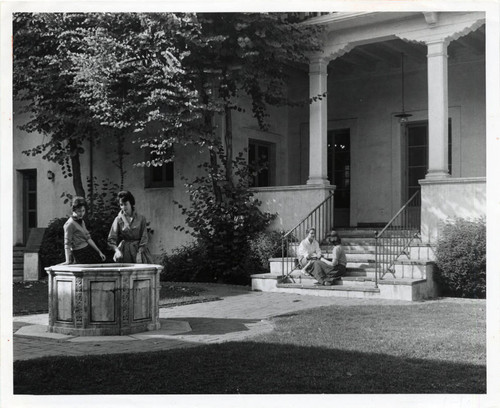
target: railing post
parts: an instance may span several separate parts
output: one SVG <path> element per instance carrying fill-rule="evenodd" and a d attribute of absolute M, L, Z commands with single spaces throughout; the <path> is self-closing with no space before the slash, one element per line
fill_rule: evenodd
<path fill-rule="evenodd" d="M 378 274 L 380 266 L 379 265 L 379 261 L 378 240 L 378 234 L 376 230 L 375 232 L 375 288 L 378 288 Z"/>
<path fill-rule="evenodd" d="M 281 261 L 282 267 L 282 280 L 284 279 L 285 273 L 284 275 L 285 253 L 285 240 L 284 233 L 282 233 L 282 263 Z"/>

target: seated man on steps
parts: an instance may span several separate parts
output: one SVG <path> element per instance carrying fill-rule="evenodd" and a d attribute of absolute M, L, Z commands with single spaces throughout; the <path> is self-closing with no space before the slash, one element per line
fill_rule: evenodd
<path fill-rule="evenodd" d="M 297 250 L 297 255 L 300 265 L 306 273 L 314 277 L 318 282 L 318 284 L 327 286 L 331 285 L 334 279 L 333 272 L 333 266 L 330 265 L 324 260 L 318 241 L 315 240 L 315 229 L 310 227 L 307 231 L 308 235 L 300 244 Z"/>

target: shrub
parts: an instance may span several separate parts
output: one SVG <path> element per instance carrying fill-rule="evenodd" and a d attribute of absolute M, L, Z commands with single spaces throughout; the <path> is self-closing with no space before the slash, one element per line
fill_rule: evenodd
<path fill-rule="evenodd" d="M 194 242 L 175 249 L 172 255 L 162 254 L 160 263 L 164 268 L 159 279 L 163 281 L 187 282 L 214 281 L 213 277 L 207 269 L 205 265 L 206 256 L 207 256 L 205 249 L 201 246 Z"/>
<path fill-rule="evenodd" d="M 278 231 L 265 231 L 257 234 L 254 238 L 249 241 L 249 256 L 254 262 L 255 271 L 252 273 L 262 273 L 269 272 L 269 258 L 282 257 L 282 233 Z"/>
<path fill-rule="evenodd" d="M 52 220 L 51 220 L 44 234 L 39 251 L 40 260 L 42 268 L 54 265 L 65 261 L 64 240 L 64 234 L 63 227 L 68 218 L 57 218 Z"/>
<path fill-rule="evenodd" d="M 232 163 L 235 177 L 230 183 L 226 179 L 226 169 L 221 165 L 214 165 L 207 163 L 197 166 L 206 173 L 193 181 L 185 183 L 191 202 L 190 207 L 186 207 L 176 201 L 176 203 L 186 217 L 186 226 L 176 226 L 175 229 L 186 232 L 195 238 L 197 245 L 205 251 L 203 275 L 214 281 L 221 281 L 227 283 L 249 283 L 251 271 L 248 267 L 249 241 L 270 224 L 275 215 L 261 212 L 259 208 L 260 203 L 249 189 L 250 171 L 240 153 Z M 220 164 L 226 162 L 222 147 L 218 151 Z"/>
<path fill-rule="evenodd" d="M 460 218 L 444 225 L 436 250 L 437 279 L 441 286 L 445 295 L 462 297 L 485 298 L 486 294 L 486 227 L 484 218 L 470 221 Z"/>

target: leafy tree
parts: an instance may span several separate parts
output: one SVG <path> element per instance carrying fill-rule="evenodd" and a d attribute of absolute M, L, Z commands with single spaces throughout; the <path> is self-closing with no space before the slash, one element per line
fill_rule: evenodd
<path fill-rule="evenodd" d="M 182 64 L 182 60 L 188 52 L 185 45 L 197 28 L 195 16 L 187 14 L 178 15 L 161 13 L 91 13 L 85 16 L 87 23 L 81 33 L 81 38 L 72 37 L 74 51 L 71 55 L 75 86 L 81 90 L 81 98 L 85 98 L 94 116 L 103 125 L 122 130 L 127 134 L 136 134 L 135 141 L 141 142 L 143 147 L 151 147 L 158 156 L 151 164 L 158 165 L 169 159 L 170 149 L 174 143 L 188 143 L 190 135 L 186 124 L 195 121 L 200 114 L 201 107 L 197 104 L 198 98 L 194 87 L 186 77 Z"/>
<path fill-rule="evenodd" d="M 217 115 L 222 114 L 225 123 L 222 141 L 212 131 L 213 144 L 223 143 L 226 152 L 224 161 L 225 175 L 223 182 L 231 184 L 233 180 L 231 161 L 233 157 L 232 111 L 242 111 L 241 97 L 248 96 L 251 101 L 251 111 L 261 129 L 268 130 L 266 119 L 268 105 L 281 106 L 294 103 L 287 98 L 286 80 L 292 64 L 307 63 L 309 53 L 320 50 L 319 37 L 320 28 L 316 26 L 303 26 L 291 14 L 283 13 L 209 13 L 197 15 L 200 26 L 199 37 L 192 40 L 189 55 L 185 58 L 184 65 L 191 81 L 197 84 L 200 97 L 205 107 L 203 111 L 203 122 L 208 129 Z M 215 174 L 217 167 L 217 158 L 216 149 L 209 150 L 212 170 Z M 223 201 L 220 183 L 214 183 L 213 188 L 217 202 Z"/>
<path fill-rule="evenodd" d="M 217 173 L 217 146 L 223 143 L 226 150 L 224 166 L 226 173 L 223 183 L 232 183 L 232 111 L 244 109 L 240 104 L 240 96 L 250 96 L 252 105 L 252 113 L 262 129 L 267 130 L 267 106 L 291 104 L 286 95 L 286 78 L 292 64 L 307 63 L 309 53 L 319 50 L 319 27 L 302 25 L 289 14 L 283 13 L 105 13 L 97 14 L 86 14 L 86 23 L 80 31 L 81 38 L 74 36 L 72 63 L 75 82 L 81 91 L 81 97 L 87 99 L 90 108 L 101 124 L 136 134 L 136 140 L 155 154 L 154 159 L 138 165 L 159 165 L 172 159 L 173 145 L 194 143 L 208 147 L 212 171 Z M 222 139 L 214 125 L 219 114 L 224 118 L 225 124 Z M 213 188 L 218 201 L 222 200 L 220 184 L 214 184 Z"/>
<path fill-rule="evenodd" d="M 45 143 L 25 152 L 28 156 L 44 153 L 43 158 L 61 164 L 65 176 L 73 176 L 76 194 L 85 196 L 81 176 L 79 157 L 83 153 L 82 142 L 90 133 L 95 131 L 95 123 L 86 105 L 81 102 L 78 92 L 71 86 L 72 82 L 64 52 L 60 47 L 60 38 L 77 26 L 77 20 L 65 18 L 63 14 L 19 14 L 14 17 L 14 96 L 18 101 L 22 101 L 21 110 L 30 114 L 30 120 L 20 127 L 27 132 L 39 132 L 49 137 Z"/>
<path fill-rule="evenodd" d="M 22 126 L 28 132 L 37 131 L 50 136 L 46 143 L 27 152 L 31 154 L 45 153 L 43 158 L 60 163 L 67 175 L 73 174 L 77 195 L 83 192 L 79 163 L 83 141 L 92 137 L 97 143 L 101 135 L 118 137 L 118 146 L 123 145 L 123 135 L 134 134 L 141 145 L 153 149 L 154 159 L 141 165 L 159 165 L 172 159 L 172 145 L 192 143 L 208 146 L 212 168 L 216 172 L 218 156 L 213 148 L 223 141 L 226 150 L 226 183 L 232 183 L 232 111 L 244 109 L 238 104 L 241 96 L 251 96 L 253 114 L 262 129 L 266 129 L 267 106 L 291 104 L 286 95 L 286 80 L 291 64 L 308 62 L 307 54 L 319 50 L 319 27 L 300 25 L 292 14 L 282 13 L 69 13 L 31 14 L 19 13 L 14 18 L 14 46 L 15 98 L 24 102 L 23 109 L 31 114 L 31 120 Z M 213 127 L 216 115 L 223 115 L 225 122 L 223 140 Z M 221 200 L 219 185 L 213 185 L 217 198 Z"/>
<path fill-rule="evenodd" d="M 110 140 L 117 143 L 119 151 L 121 133 L 110 127 L 105 126 L 96 118 L 90 105 L 81 90 L 76 86 L 73 62 L 70 57 L 79 47 L 76 39 L 83 41 L 82 34 L 92 21 L 87 20 L 83 14 L 43 13 L 16 13 L 14 17 L 13 65 L 14 71 L 14 98 L 20 103 L 19 112 L 28 113 L 29 119 L 19 127 L 29 133 L 38 132 L 46 136 L 45 143 L 23 152 L 28 155 L 42 155 L 42 158 L 60 164 L 64 177 L 72 177 L 76 195 L 86 196 L 81 173 L 80 157 L 84 152 L 84 142 L 89 140 L 93 143 L 100 143 L 101 139 Z M 122 150 L 118 154 L 125 154 Z"/>

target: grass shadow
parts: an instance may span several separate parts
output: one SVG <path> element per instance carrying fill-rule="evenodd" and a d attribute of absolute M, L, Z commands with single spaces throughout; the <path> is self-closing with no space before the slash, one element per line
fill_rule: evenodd
<path fill-rule="evenodd" d="M 240 319 L 218 318 L 193 318 L 191 317 L 187 318 L 179 318 L 166 319 L 164 320 L 188 321 L 192 330 L 189 334 L 190 336 L 201 335 L 220 335 L 244 331 L 248 331 L 250 329 L 245 325 L 259 322 L 261 319 Z"/>
<path fill-rule="evenodd" d="M 77 357 L 51 357 L 14 363 L 14 394 L 54 395 L 65 394 L 317 394 L 441 393 L 481 394 L 486 392 L 486 366 L 443 361 L 401 357 L 317 347 L 257 343 L 246 341 L 203 346 L 187 349 L 180 349 L 150 353 Z"/>

